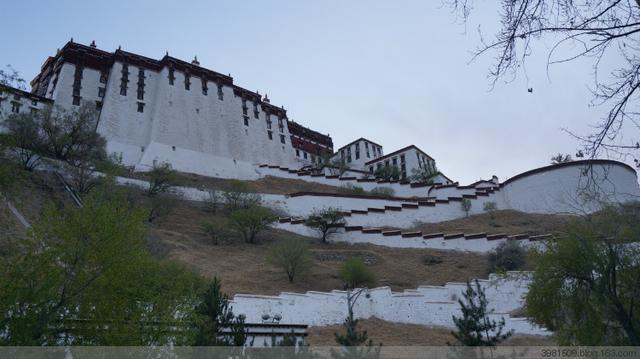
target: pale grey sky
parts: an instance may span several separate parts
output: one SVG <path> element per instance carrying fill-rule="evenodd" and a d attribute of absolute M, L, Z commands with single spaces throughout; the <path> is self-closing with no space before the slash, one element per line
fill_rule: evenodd
<path fill-rule="evenodd" d="M 470 64 L 470 52 L 480 43 L 476 28 L 479 23 L 488 38 L 498 27 L 498 1 L 485 1 L 473 14 L 472 22 L 465 27 L 457 23 L 449 9 L 440 7 L 440 1 L 242 1 L 46 1 L 24 0 L 4 4 L 0 18 L 3 28 L 3 39 L 0 43 L 0 64 L 11 64 L 30 80 L 37 72 L 43 60 L 72 37 L 75 41 L 87 44 L 95 40 L 100 48 L 113 52 L 120 44 L 124 50 L 159 59 L 167 50 L 173 56 L 187 60 L 197 55 L 202 66 L 233 76 L 238 85 L 270 95 L 272 104 L 285 106 L 290 118 L 333 137 L 336 148 L 358 137 L 365 137 L 382 145 L 387 153 L 413 143 L 436 159 L 439 168 L 450 177 L 464 184 L 496 174 L 502 180 L 526 170 L 548 164 L 551 156 L 559 152 L 575 154 L 579 144 L 560 129 L 566 128 L 581 134 L 589 133 L 607 108 L 590 106 L 591 64 L 585 60 L 552 67 L 548 78 L 546 70 L 546 51 L 551 43 L 535 46 L 539 53 L 530 59 L 526 74 L 508 84 L 500 83 L 491 91 L 487 75 L 492 53 Z"/>

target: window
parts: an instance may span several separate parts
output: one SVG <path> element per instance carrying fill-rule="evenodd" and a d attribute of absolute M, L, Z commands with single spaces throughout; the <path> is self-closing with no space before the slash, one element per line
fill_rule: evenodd
<path fill-rule="evenodd" d="M 300 157 L 300 152 L 297 148 L 295 152 L 296 152 L 296 157 Z"/>
<path fill-rule="evenodd" d="M 19 113 L 21 105 L 19 102 L 14 102 L 16 101 L 12 102 L 11 101 L 12 107 L 11 112 L 14 113 Z"/>
<path fill-rule="evenodd" d="M 100 78 L 99 82 L 105 84 L 107 83 L 107 75 L 108 77 L 107 73 L 103 72 L 101 72 L 100 77 Z"/>
<path fill-rule="evenodd" d="M 217 90 L 218 98 L 219 100 L 223 100 L 224 98 L 223 90 L 223 86 L 220 84 L 217 85 Z"/>
<path fill-rule="evenodd" d="M 305 152 L 303 152 L 303 158 L 306 159 L 308 158 L 308 154 Z"/>
<path fill-rule="evenodd" d="M 377 163 L 377 168 L 378 170 L 382 168 L 382 163 Z"/>
<path fill-rule="evenodd" d="M 37 100 L 36 101 L 35 99 L 31 101 L 31 105 L 33 106 L 37 106 L 38 103 Z"/>
<path fill-rule="evenodd" d="M 389 160 L 385 160 L 384 163 L 385 167 L 389 167 Z"/>
<path fill-rule="evenodd" d="M 397 167 L 398 162 L 397 161 L 397 157 L 393 157 L 392 162 L 393 166 L 396 167 Z"/>
<path fill-rule="evenodd" d="M 253 105 L 254 118 L 258 119 L 259 117 L 259 112 L 257 104 L 257 102 L 254 102 Z"/>
<path fill-rule="evenodd" d="M 271 122 L 270 114 L 267 113 L 265 116 L 266 116 L 267 129 L 272 129 L 272 120 Z"/>
<path fill-rule="evenodd" d="M 172 151 L 176 151 L 176 146 L 172 146 Z"/>
<path fill-rule="evenodd" d="M 373 166 L 370 166 L 369 168 L 369 172 L 372 173 L 374 172 L 374 170 Z"/>
<path fill-rule="evenodd" d="M 79 96 L 73 96 L 73 102 L 72 102 L 74 106 L 79 106 L 80 104 L 81 97 Z"/>
<path fill-rule="evenodd" d="M 347 161 L 349 164 L 352 160 L 352 158 L 350 154 L 348 154 L 347 157 Z"/>
<path fill-rule="evenodd" d="M 105 89 L 104 87 L 100 87 L 98 92 L 98 97 L 104 97 L 105 95 Z"/>
<path fill-rule="evenodd" d="M 202 79 L 202 94 L 205 96 L 209 95 L 208 94 L 207 80 L 206 79 Z"/>
<path fill-rule="evenodd" d="M 190 90 L 190 86 L 191 84 L 190 79 L 190 75 L 189 73 L 185 73 L 185 80 L 184 82 L 185 90 Z"/>
<path fill-rule="evenodd" d="M 169 82 L 170 85 L 174 85 L 175 75 L 175 71 L 173 67 L 170 67 L 168 76 Z"/>
<path fill-rule="evenodd" d="M 243 116 L 244 124 L 245 126 L 249 126 L 249 117 L 247 116 Z"/>
<path fill-rule="evenodd" d="M 285 137 L 286 136 L 281 134 L 280 137 L 280 142 L 283 144 L 287 143 L 286 142 Z"/>
<path fill-rule="evenodd" d="M 360 149 L 359 143 L 356 143 L 355 148 L 355 159 L 358 160 L 360 156 L 359 147 Z"/>
<path fill-rule="evenodd" d="M 137 99 L 140 100 L 144 100 L 144 96 L 145 90 L 144 92 L 145 85 L 145 81 L 146 75 L 145 77 L 144 69 L 139 69 L 137 87 Z"/>
<path fill-rule="evenodd" d="M 103 105 L 102 101 L 96 101 L 96 110 L 100 111 L 102 109 Z"/>
<path fill-rule="evenodd" d="M 144 108 L 145 104 L 141 102 L 137 102 L 137 112 L 142 113 L 144 112 Z"/>
<path fill-rule="evenodd" d="M 400 156 L 400 162 L 404 164 L 405 162 L 405 155 L 403 154 L 401 155 Z"/>
<path fill-rule="evenodd" d="M 242 107 L 243 115 L 246 116 L 248 115 L 248 108 L 246 103 L 246 99 L 243 98 L 242 101 Z"/>
<path fill-rule="evenodd" d="M 123 64 L 122 66 L 121 77 L 120 89 L 120 93 L 122 96 L 126 96 L 127 94 L 128 75 L 129 73 L 127 64 Z"/>
<path fill-rule="evenodd" d="M 269 140 L 273 140 L 273 135 L 272 131 L 267 131 Z M 298 156 L 299 158 L 299 154 L 297 154 Z"/>
<path fill-rule="evenodd" d="M 281 133 L 285 131 L 284 130 L 283 119 L 279 117 L 278 118 L 278 122 L 279 130 Z"/>

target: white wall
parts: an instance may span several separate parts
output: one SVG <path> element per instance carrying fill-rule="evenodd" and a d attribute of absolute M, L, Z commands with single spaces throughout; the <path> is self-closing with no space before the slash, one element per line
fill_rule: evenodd
<path fill-rule="evenodd" d="M 457 299 L 461 297 L 466 285 L 461 283 L 448 283 L 443 287 L 423 286 L 416 289 L 397 293 L 392 292 L 388 287 L 375 288 L 368 291 L 368 295 L 361 295 L 354 307 L 354 315 L 358 318 L 376 317 L 383 320 L 400 323 L 454 327 L 452 315 L 460 315 Z M 322 292 L 309 292 L 303 294 L 293 293 L 282 293 L 278 296 L 265 296 L 236 294 L 231 304 L 235 313 L 246 315 L 249 322 L 259 320 L 263 314 L 273 315 L 278 314 L 282 315 L 281 323 L 297 323 L 312 326 L 322 326 L 342 323 L 346 316 L 346 293 L 342 291 Z M 522 274 L 511 273 L 503 278 L 492 275 L 488 281 L 484 280 L 479 282 L 485 288 L 490 310 L 496 311 L 491 316 L 496 319 L 506 318 L 507 330 L 512 329 L 521 334 L 550 335 L 548 331 L 534 325 L 522 318 L 512 318 L 506 313 L 522 307 L 529 280 Z"/>
<path fill-rule="evenodd" d="M 610 161 L 601 161 L 589 167 L 583 162 L 578 162 L 565 164 L 527 175 L 503 183 L 500 191 L 504 208 L 508 208 L 530 213 L 571 213 L 576 214 L 593 212 L 601 208 L 604 203 L 619 203 L 634 200 L 640 200 L 640 192 L 635 171 L 622 163 Z"/>

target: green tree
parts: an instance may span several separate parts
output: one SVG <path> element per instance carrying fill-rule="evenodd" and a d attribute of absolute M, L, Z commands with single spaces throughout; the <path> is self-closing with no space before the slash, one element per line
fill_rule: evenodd
<path fill-rule="evenodd" d="M 386 165 L 375 170 L 374 175 L 377 179 L 388 181 L 394 180 L 398 180 L 401 176 L 400 171 L 398 168 L 399 167 Z"/>
<path fill-rule="evenodd" d="M 527 253 L 524 247 L 520 243 L 519 241 L 513 240 L 508 240 L 501 243 L 494 250 L 489 253 L 489 268 L 491 272 L 497 271 L 510 271 L 522 269 L 525 266 Z"/>
<path fill-rule="evenodd" d="M 200 299 L 194 311 L 200 316 L 197 325 L 194 346 L 241 346 L 245 345 L 247 338 L 244 322 L 244 315 L 236 316 L 229 305 L 229 300 L 228 295 L 222 292 L 220 279 L 215 277 L 201 294 Z"/>
<path fill-rule="evenodd" d="M 495 201 L 491 201 L 489 202 L 485 202 L 483 205 L 483 210 L 488 213 L 491 219 L 494 219 L 494 213 L 497 209 L 497 205 Z"/>
<path fill-rule="evenodd" d="M 40 162 L 40 154 L 42 150 L 43 142 L 43 138 L 41 132 L 41 123 L 39 114 L 32 114 L 21 113 L 19 114 L 12 114 L 5 119 L 2 125 L 6 131 L 0 135 L 0 141 L 8 152 L 11 153 L 12 157 L 17 159 L 23 168 L 30 171 L 37 167 Z"/>
<path fill-rule="evenodd" d="M 270 263 L 281 269 L 285 272 L 290 283 L 294 281 L 294 279 L 302 274 L 310 268 L 312 261 L 308 243 L 302 239 L 289 237 L 274 245 L 268 258 Z"/>
<path fill-rule="evenodd" d="M 200 284 L 198 277 L 174 264 L 151 257 L 145 247 L 146 229 L 143 223 L 146 213 L 130 205 L 123 192 L 105 194 L 94 193 L 86 198 L 83 208 L 70 207 L 61 209 L 51 207 L 34 227 L 29 240 L 21 242 L 12 252 L 12 256 L 0 258 L 0 327 L 3 331 L 0 344 L 9 345 L 163 345 L 172 342 L 185 344 L 189 340 L 186 332 L 171 330 L 176 322 L 191 321 L 193 294 Z"/>
<path fill-rule="evenodd" d="M 468 217 L 469 215 L 470 210 L 472 206 L 472 202 L 468 199 L 467 198 L 463 198 L 461 202 L 461 209 L 465 212 L 465 216 Z"/>
<path fill-rule="evenodd" d="M 225 226 L 214 222 L 202 222 L 201 226 L 203 230 L 209 237 L 211 241 L 211 244 L 215 245 L 219 245 L 223 237 L 227 234 L 227 230 Z"/>
<path fill-rule="evenodd" d="M 380 346 L 374 346 L 373 341 L 369 339 L 366 331 L 358 331 L 358 324 L 359 320 L 354 317 L 354 307 L 360 296 L 368 290 L 367 287 L 374 285 L 375 279 L 373 274 L 359 258 L 349 258 L 342 266 L 339 276 L 342 280 L 347 291 L 347 316 L 343 324 L 344 334 L 334 333 L 335 341 L 344 348 L 339 351 L 331 349 L 331 356 L 336 359 L 347 358 L 378 358 L 380 354 Z"/>
<path fill-rule="evenodd" d="M 527 298 L 527 311 L 534 321 L 553 331 L 561 344 L 572 345 L 640 345 L 640 319 L 638 299 L 640 295 L 640 247 L 635 243 L 640 237 L 640 204 L 636 203 L 608 207 L 599 214 L 577 219 L 567 227 L 563 236 L 554 241 L 547 242 L 544 250 L 536 251 L 532 259 L 534 271 Z"/>
<path fill-rule="evenodd" d="M 305 221 L 306 226 L 314 229 L 320 233 L 322 243 L 326 243 L 328 238 L 331 234 L 335 233 L 346 224 L 344 213 L 337 208 L 330 207 L 319 210 L 315 210 Z"/>
<path fill-rule="evenodd" d="M 499 343 L 509 338 L 514 333 L 511 331 L 504 333 L 502 331 L 505 325 L 504 317 L 499 322 L 489 319 L 488 303 L 484 290 L 476 279 L 475 284 L 475 288 L 468 281 L 466 290 L 463 294 L 464 300 L 460 299 L 458 300 L 462 314 L 462 317 L 453 316 L 453 321 L 458 331 L 452 333 L 459 343 L 466 346 L 495 346 Z"/>
<path fill-rule="evenodd" d="M 277 218 L 269 209 L 262 207 L 255 206 L 244 209 L 238 209 L 230 213 L 230 221 L 232 226 L 242 237 L 246 243 L 255 243 L 257 235 L 262 231 L 268 228 Z"/>
<path fill-rule="evenodd" d="M 171 164 L 165 162 L 159 163 L 161 164 L 154 163 L 152 169 L 145 174 L 149 179 L 149 186 L 147 189 L 147 196 L 152 197 L 156 196 L 159 194 L 167 192 L 171 187 L 175 185 L 177 174 L 175 170 L 173 170 Z"/>
<path fill-rule="evenodd" d="M 435 162 L 431 161 L 426 161 L 420 169 L 414 169 L 411 178 L 411 180 L 422 183 L 432 184 L 435 180 L 442 173 L 436 168 Z"/>
<path fill-rule="evenodd" d="M 362 286 L 369 287 L 375 285 L 375 277 L 373 273 L 360 258 L 352 257 L 345 261 L 340 270 L 339 277 L 342 281 L 346 289 L 354 289 Z"/>

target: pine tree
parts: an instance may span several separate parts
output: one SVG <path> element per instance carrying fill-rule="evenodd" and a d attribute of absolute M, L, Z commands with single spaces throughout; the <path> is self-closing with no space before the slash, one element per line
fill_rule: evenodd
<path fill-rule="evenodd" d="M 487 317 L 489 313 L 487 309 L 488 303 L 484 290 L 476 279 L 474 287 L 467 281 L 467 288 L 464 293 L 464 302 L 462 299 L 458 300 L 462 314 L 462 317 L 453 316 L 453 320 L 458 330 L 452 333 L 459 343 L 466 346 L 495 346 L 512 335 L 514 331 L 502 332 L 505 325 L 504 317 L 498 322 Z"/>

